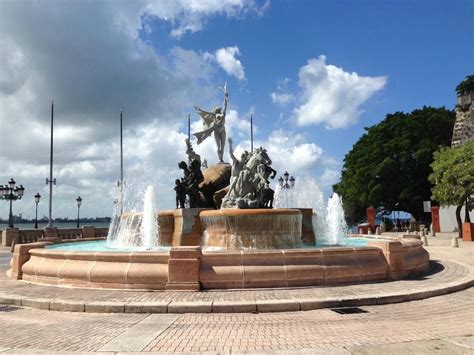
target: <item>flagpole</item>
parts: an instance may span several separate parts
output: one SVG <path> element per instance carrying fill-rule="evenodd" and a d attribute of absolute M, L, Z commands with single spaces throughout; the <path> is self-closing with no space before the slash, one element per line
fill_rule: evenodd
<path fill-rule="evenodd" d="M 190 116 L 192 115 L 188 114 L 188 138 L 189 142 L 191 138 L 190 125 Z"/>
<path fill-rule="evenodd" d="M 52 227 L 52 209 L 53 183 L 55 186 L 56 182 L 56 179 L 53 179 L 53 131 L 54 109 L 54 100 L 51 100 L 51 124 L 50 147 L 50 170 L 49 179 L 46 179 L 46 184 L 49 184 L 49 200 L 48 223 L 48 227 Z"/>
<path fill-rule="evenodd" d="M 123 119 L 122 115 L 123 113 L 121 109 L 120 111 L 120 196 L 121 216 L 123 213 Z"/>
<path fill-rule="evenodd" d="M 251 113 L 250 122 L 250 130 L 251 146 L 251 152 L 253 152 L 253 116 Z"/>

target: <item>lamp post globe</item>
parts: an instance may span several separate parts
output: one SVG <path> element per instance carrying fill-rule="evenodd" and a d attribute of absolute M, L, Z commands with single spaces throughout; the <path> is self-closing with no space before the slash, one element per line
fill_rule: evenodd
<path fill-rule="evenodd" d="M 35 218 L 35 229 L 38 229 L 38 205 L 40 201 L 41 196 L 38 192 L 35 196 L 34 194 L 34 200 L 36 205 Z"/>
<path fill-rule="evenodd" d="M 79 228 L 79 218 L 80 208 L 82 201 L 82 199 L 79 195 L 76 200 L 78 209 L 77 220 L 77 228 Z"/>
<path fill-rule="evenodd" d="M 286 171 L 285 172 L 283 175 L 283 178 L 281 175 L 278 180 L 279 186 L 283 189 L 290 189 L 294 188 L 296 179 L 292 176 Z"/>
<path fill-rule="evenodd" d="M 290 184 L 290 186 L 292 189 L 295 185 L 295 179 L 292 175 L 289 180 Z"/>
<path fill-rule="evenodd" d="M 14 179 L 12 177 L 8 183 L 9 187 L 9 188 L 13 190 L 15 186 L 16 183 Z"/>
<path fill-rule="evenodd" d="M 284 181 L 282 177 L 280 176 L 278 180 L 279 185 L 282 189 L 283 187 Z"/>
<path fill-rule="evenodd" d="M 13 218 L 12 205 L 12 201 L 20 200 L 24 194 L 25 189 L 23 185 L 15 187 L 16 183 L 12 177 L 7 185 L 0 185 L 0 199 L 9 201 L 10 203 L 9 216 L 8 227 L 14 228 Z"/>

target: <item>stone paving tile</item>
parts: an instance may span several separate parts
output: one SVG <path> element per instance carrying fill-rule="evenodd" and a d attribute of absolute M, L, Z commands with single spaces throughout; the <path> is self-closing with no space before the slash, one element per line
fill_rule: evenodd
<path fill-rule="evenodd" d="M 446 339 L 436 339 L 434 340 L 424 340 L 414 341 L 406 343 L 386 344 L 375 346 L 357 346 L 349 348 L 351 354 L 364 355 L 375 355 L 382 354 L 386 355 L 411 354 L 474 354 L 474 348 L 471 348 L 456 344 Z"/>
<path fill-rule="evenodd" d="M 23 348 L 40 349 L 54 351 L 94 351 L 107 343 L 130 327 L 137 323 L 147 316 L 138 314 L 122 314 L 118 316 L 114 314 L 94 314 L 44 311 L 33 309 L 19 309 L 9 312 L 0 312 L 0 346 L 7 348 Z"/>
<path fill-rule="evenodd" d="M 257 352 L 302 349 L 323 349 L 354 346 L 369 346 L 440 338 L 459 335 L 471 335 L 474 324 L 474 288 L 453 294 L 405 303 L 377 306 L 360 307 L 370 313 L 343 315 L 338 314 L 329 309 L 295 313 L 229 314 L 212 314 L 184 315 L 178 319 L 143 350 L 148 351 L 228 351 L 232 350 Z"/>

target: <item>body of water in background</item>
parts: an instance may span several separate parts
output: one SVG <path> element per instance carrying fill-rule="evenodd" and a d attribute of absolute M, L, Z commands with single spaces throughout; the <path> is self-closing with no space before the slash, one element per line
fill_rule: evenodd
<path fill-rule="evenodd" d="M 80 223 L 79 225 L 80 227 L 85 226 L 94 226 L 98 228 L 108 228 L 110 223 L 106 222 L 100 222 L 92 223 L 94 222 L 90 222 L 88 223 Z M 77 224 L 77 222 L 65 223 L 61 223 L 57 222 L 59 223 L 53 223 L 53 226 L 61 229 L 76 228 Z M 34 223 L 15 223 L 15 228 L 24 229 L 34 229 Z M 47 226 L 47 223 L 38 223 L 38 229 L 42 229 Z M 7 225 L 9 224 L 4 224 L 0 223 L 0 230 L 2 230 L 9 226 Z"/>

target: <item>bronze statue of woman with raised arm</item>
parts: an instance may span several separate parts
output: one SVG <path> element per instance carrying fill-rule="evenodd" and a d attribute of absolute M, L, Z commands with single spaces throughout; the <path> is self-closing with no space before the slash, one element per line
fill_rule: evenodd
<path fill-rule="evenodd" d="M 225 145 L 226 138 L 225 123 L 226 112 L 228 99 L 227 87 L 225 82 L 224 87 L 220 89 L 224 92 L 224 100 L 223 109 L 220 107 L 215 107 L 211 112 L 205 111 L 200 108 L 196 106 L 194 107 L 203 120 L 205 129 L 202 131 L 194 133 L 193 134 L 197 139 L 197 143 L 198 145 L 202 142 L 213 133 L 216 141 L 218 157 L 219 157 L 219 162 L 223 163 L 223 157 Z"/>

